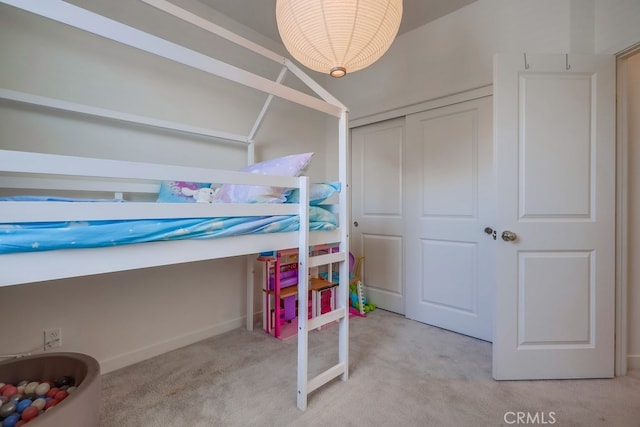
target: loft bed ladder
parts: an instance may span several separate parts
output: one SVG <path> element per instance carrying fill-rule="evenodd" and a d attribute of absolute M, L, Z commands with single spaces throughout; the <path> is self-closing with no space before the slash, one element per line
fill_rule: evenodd
<path fill-rule="evenodd" d="M 310 256 L 309 229 L 300 227 L 299 236 L 298 261 L 298 297 L 297 334 L 298 344 L 297 379 L 297 407 L 303 411 L 307 406 L 308 395 L 316 389 L 338 377 L 344 381 L 348 380 L 349 328 L 349 297 L 348 246 L 348 241 L 341 241 L 338 252 Z M 333 310 L 309 319 L 308 314 L 309 280 L 309 270 L 314 267 L 339 263 L 339 283 L 337 292 L 336 305 Z M 338 363 L 310 379 L 308 375 L 308 365 L 309 359 L 308 348 L 309 332 L 336 321 L 338 321 Z M 303 196 L 301 191 L 300 206 L 309 206 L 308 192 Z M 342 235 L 346 234 L 345 220 L 341 220 L 342 224 Z M 340 192 L 341 204 L 346 202 L 344 192 Z M 308 210 L 301 209 L 301 215 L 308 215 Z M 300 223 L 306 223 L 308 218 L 301 218 Z"/>
<path fill-rule="evenodd" d="M 140 0 L 145 3 L 271 60 L 284 65 L 279 76 L 273 81 L 110 19 L 60 0 L 0 0 L 0 2 L 71 26 L 240 84 L 268 94 L 267 98 L 248 136 L 244 137 L 216 131 L 179 127 L 172 123 L 122 114 L 58 100 L 30 95 L 0 88 L 0 97 L 19 102 L 34 104 L 49 108 L 60 109 L 88 115 L 92 115 L 215 137 L 221 139 L 248 144 L 248 163 L 254 163 L 254 150 L 253 139 L 274 96 L 279 97 L 338 118 L 339 181 L 343 184 L 339 197 L 340 239 L 338 253 L 309 256 L 309 230 L 301 224 L 308 224 L 308 178 L 302 177 L 306 186 L 300 190 L 299 273 L 298 361 L 297 378 L 297 407 L 302 410 L 306 409 L 309 394 L 326 383 L 338 377 L 345 381 L 348 377 L 348 309 L 349 299 L 347 255 L 349 251 L 348 221 L 349 216 L 347 167 L 349 163 L 348 140 L 348 109 L 288 59 L 175 5 L 164 0 Z M 335 310 L 311 319 L 307 319 L 309 279 L 309 268 L 339 262 L 339 284 Z M 335 321 L 339 321 L 338 354 L 338 363 L 310 380 L 308 377 L 308 332 Z M 291 72 L 320 98 L 313 97 L 282 84 L 287 71 Z M 247 260 L 247 307 L 253 307 L 252 263 Z M 253 329 L 253 310 L 247 309 L 247 329 Z"/>

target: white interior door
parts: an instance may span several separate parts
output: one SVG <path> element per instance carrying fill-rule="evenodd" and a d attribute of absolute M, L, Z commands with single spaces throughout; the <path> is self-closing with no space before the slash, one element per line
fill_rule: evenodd
<path fill-rule="evenodd" d="M 545 55 L 497 55 L 494 64 L 495 139 L 497 172 L 497 222 L 499 226 L 497 252 L 496 310 L 493 355 L 493 374 L 496 379 L 522 379 L 612 377 L 614 368 L 615 130 L 615 58 L 607 56 Z M 513 232 L 514 241 L 505 241 L 500 237 L 503 231 Z"/>
<path fill-rule="evenodd" d="M 378 307 L 401 314 L 405 314 L 405 303 L 403 271 L 403 175 L 404 119 L 397 119 L 353 129 L 351 134 L 352 154 L 352 220 L 350 245 L 353 253 L 359 256 L 364 256 L 363 267 L 363 277 L 365 296 Z"/>
<path fill-rule="evenodd" d="M 492 232 L 485 233 L 485 228 L 494 226 L 494 185 L 492 123 L 492 98 L 487 97 L 410 115 L 406 118 L 407 146 L 405 160 L 406 182 L 406 273 L 407 317 L 429 324 L 489 341 L 492 341 L 495 268 L 494 250 L 497 243 Z"/>

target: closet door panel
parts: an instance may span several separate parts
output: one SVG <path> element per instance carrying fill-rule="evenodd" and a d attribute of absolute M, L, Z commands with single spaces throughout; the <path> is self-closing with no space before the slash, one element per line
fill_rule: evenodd
<path fill-rule="evenodd" d="M 406 187 L 405 233 L 407 316 L 418 321 L 486 340 L 492 341 L 495 264 L 494 254 L 496 242 L 493 235 L 494 195 L 492 133 L 492 98 L 485 98 L 434 109 L 408 116 L 406 120 L 407 148 L 405 159 Z M 492 229 L 485 233 L 487 227 Z"/>
<path fill-rule="evenodd" d="M 362 273 L 365 296 L 380 308 L 403 314 L 405 313 L 404 278 L 403 274 L 404 256 L 404 175 L 403 171 L 404 151 L 404 119 L 396 119 L 352 129 L 352 218 L 350 247 L 355 256 L 363 256 Z"/>

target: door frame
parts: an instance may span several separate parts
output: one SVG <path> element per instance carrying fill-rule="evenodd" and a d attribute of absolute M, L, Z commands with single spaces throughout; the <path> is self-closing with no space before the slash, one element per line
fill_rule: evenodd
<path fill-rule="evenodd" d="M 627 271 L 629 265 L 627 232 L 629 225 L 627 210 L 629 199 L 628 184 L 628 172 L 625 162 L 627 157 L 629 144 L 627 107 L 627 88 L 626 67 L 627 61 L 631 56 L 640 55 L 640 42 L 616 54 L 617 93 L 616 122 L 617 133 L 616 142 L 616 231 L 616 306 L 615 321 L 616 325 L 615 372 L 615 376 L 623 376 L 627 374 L 628 308 L 628 284 Z"/>
<path fill-rule="evenodd" d="M 628 216 L 625 210 L 628 205 L 628 172 L 624 165 L 629 143 L 626 130 L 627 120 L 625 116 L 624 102 L 626 86 L 623 79 L 626 59 L 635 54 L 640 54 L 640 42 L 614 54 L 616 58 L 617 91 L 616 124 L 616 216 L 615 269 L 616 273 L 615 282 L 615 324 L 614 375 L 623 377 L 627 372 L 627 351 L 628 331 L 627 322 L 628 284 L 627 280 L 628 252 L 626 233 L 628 229 Z M 395 109 L 372 115 L 355 118 L 350 118 L 349 128 L 362 126 L 419 112 L 493 95 L 493 84 L 474 89 Z"/>

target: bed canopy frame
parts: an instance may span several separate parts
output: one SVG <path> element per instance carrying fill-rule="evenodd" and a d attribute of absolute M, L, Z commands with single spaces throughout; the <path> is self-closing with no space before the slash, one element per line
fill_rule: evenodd
<path fill-rule="evenodd" d="M 323 113 L 338 119 L 339 180 L 342 185 L 337 212 L 341 225 L 334 231 L 308 232 L 309 183 L 307 177 L 259 176 L 240 172 L 14 151 L 0 150 L 1 187 L 12 189 L 82 190 L 112 192 L 117 199 L 128 193 L 157 194 L 159 181 L 180 179 L 184 181 L 271 185 L 300 188 L 300 204 L 188 204 L 152 203 L 74 204 L 50 202 L 29 202 L 28 210 L 22 202 L 4 202 L 0 215 L 0 223 L 117 219 L 268 215 L 297 215 L 300 219 L 298 232 L 243 236 L 205 240 L 189 240 L 135 244 L 113 247 L 0 254 L 0 287 L 43 281 L 248 254 L 247 270 L 247 329 L 253 329 L 253 293 L 252 268 L 256 253 L 295 247 L 299 248 L 299 289 L 297 395 L 297 407 L 304 411 L 310 393 L 335 378 L 348 379 L 348 217 L 348 109 L 288 59 L 164 0 L 140 0 L 151 6 L 282 65 L 279 75 L 274 81 L 60 0 L 0 0 L 0 2 L 211 74 L 265 93 L 267 97 L 251 131 L 246 136 L 111 110 L 0 88 L 0 97 L 8 101 L 111 121 L 119 121 L 202 136 L 247 146 L 247 163 L 254 163 L 254 139 L 274 96 Z M 340 280 L 336 310 L 307 320 L 309 268 L 339 262 Z M 312 379 L 308 379 L 308 332 L 335 321 L 339 322 L 338 363 Z M 312 96 L 286 86 L 282 83 L 287 72 L 292 73 L 319 97 Z M 339 243 L 339 252 L 315 256 L 309 256 L 309 246 L 323 243 Z"/>

